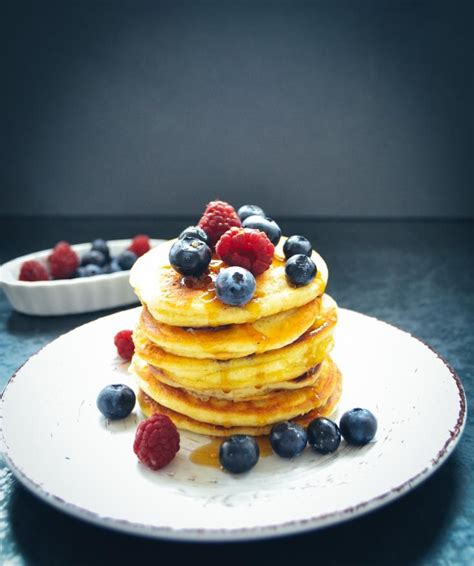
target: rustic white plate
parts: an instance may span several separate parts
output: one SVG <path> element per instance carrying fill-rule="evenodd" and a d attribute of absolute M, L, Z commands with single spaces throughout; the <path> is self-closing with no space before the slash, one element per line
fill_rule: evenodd
<path fill-rule="evenodd" d="M 120 328 L 132 328 L 140 310 L 134 309 L 99 319 L 60 337 L 31 358 L 9 381 L 2 399 L 4 457 L 17 478 L 28 488 L 49 503 L 77 517 L 118 530 L 171 539 L 201 540 L 230 540 L 260 538 L 303 531 L 346 520 L 376 508 L 402 495 L 431 474 L 451 453 L 463 429 L 466 411 L 464 392 L 457 376 L 438 355 L 412 336 L 378 320 L 341 308 L 334 357 L 344 376 L 344 392 L 338 413 L 357 406 L 369 408 L 378 417 L 379 427 L 375 442 L 363 448 L 351 448 L 343 443 L 335 455 L 319 456 L 307 448 L 303 455 L 289 462 L 274 455 L 261 459 L 255 468 L 245 475 L 234 477 L 216 469 L 199 466 L 189 461 L 189 453 L 205 439 L 196 435 L 181 433 L 182 448 L 173 462 L 160 472 L 153 472 L 138 464 L 132 450 L 135 428 L 140 417 L 138 409 L 122 422 L 110 423 L 102 418 L 95 406 L 97 393 L 106 384 L 120 382 L 132 383 L 126 367 L 115 355 L 113 336 Z"/>

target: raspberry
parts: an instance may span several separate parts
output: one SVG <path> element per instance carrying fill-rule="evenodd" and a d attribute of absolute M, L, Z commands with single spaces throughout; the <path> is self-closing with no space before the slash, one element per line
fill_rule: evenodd
<path fill-rule="evenodd" d="M 66 279 L 73 276 L 79 264 L 79 259 L 77 255 L 67 242 L 61 241 L 54 247 L 53 251 L 48 258 L 51 274 L 55 279 Z"/>
<path fill-rule="evenodd" d="M 271 265 L 274 252 L 274 246 L 270 241 L 266 234 L 257 230 L 242 228 L 231 228 L 219 240 L 216 247 L 216 251 L 219 258 L 229 265 L 241 267 L 248 270 L 255 276 L 259 275 L 268 269 Z"/>
<path fill-rule="evenodd" d="M 137 258 L 143 255 L 150 250 L 151 246 L 150 245 L 150 239 L 148 235 L 139 234 L 141 235 L 136 235 L 133 239 L 131 244 L 127 249 L 131 251 L 136 254 Z"/>
<path fill-rule="evenodd" d="M 134 442 L 133 449 L 139 460 L 153 470 L 157 470 L 165 466 L 173 460 L 180 447 L 180 437 L 175 425 L 168 416 L 154 413 L 151 417 L 143 421 L 138 425 Z"/>
<path fill-rule="evenodd" d="M 241 222 L 234 208 L 228 203 L 221 201 L 213 201 L 208 204 L 204 213 L 198 225 L 207 233 L 211 246 L 215 246 L 220 237 L 229 229 L 233 227 L 240 227 Z"/>
<path fill-rule="evenodd" d="M 118 354 L 125 360 L 130 361 L 134 353 L 135 348 L 132 336 L 133 330 L 121 330 L 115 335 L 114 339 L 114 343 L 117 349 Z"/>
<path fill-rule="evenodd" d="M 35 260 L 30 260 L 24 262 L 21 267 L 19 275 L 19 280 L 24 281 L 38 281 L 49 280 L 49 275 L 45 267 L 39 262 Z"/>

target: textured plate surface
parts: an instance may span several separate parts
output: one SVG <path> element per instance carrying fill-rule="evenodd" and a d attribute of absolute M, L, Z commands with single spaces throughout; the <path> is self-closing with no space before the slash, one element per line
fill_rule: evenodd
<path fill-rule="evenodd" d="M 7 462 L 19 480 L 40 497 L 67 512 L 100 525 L 156 537 L 193 540 L 230 540 L 260 538 L 302 531 L 336 523 L 357 516 L 386 503 L 411 489 L 435 470 L 451 452 L 460 436 L 465 422 L 465 398 L 460 381 L 451 369 L 429 348 L 408 334 L 375 319 L 341 308 L 333 357 L 344 375 L 344 390 L 339 412 L 358 406 L 370 408 L 378 418 L 379 426 L 376 441 L 363 448 L 352 448 L 342 443 L 336 455 L 318 456 L 308 448 L 298 459 L 287 461 L 273 455 L 262 459 L 250 473 L 236 478 L 215 469 L 195 465 L 189 459 L 189 452 L 207 440 L 196 435 L 181 433 L 181 451 L 169 466 L 156 473 L 138 464 L 132 450 L 134 432 L 139 418 L 138 409 L 124 421 L 111 424 L 102 418 L 95 406 L 96 394 L 106 383 L 132 382 L 125 365 L 116 358 L 112 337 L 120 328 L 132 328 L 140 309 L 133 309 L 99 319 L 60 337 L 31 358 L 9 381 L 2 398 L 2 446 Z"/>

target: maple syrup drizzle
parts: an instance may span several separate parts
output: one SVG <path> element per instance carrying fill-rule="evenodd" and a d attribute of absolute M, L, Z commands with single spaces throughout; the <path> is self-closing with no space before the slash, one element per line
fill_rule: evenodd
<path fill-rule="evenodd" d="M 191 452 L 189 457 L 192 462 L 199 465 L 211 467 L 220 468 L 219 457 L 219 450 L 221 445 L 224 440 L 222 439 L 213 439 L 208 443 L 197 448 Z M 260 437 L 255 437 L 259 446 L 260 452 L 260 457 L 266 457 L 272 454 L 272 450 L 269 438 L 268 436 L 258 436 Z"/>

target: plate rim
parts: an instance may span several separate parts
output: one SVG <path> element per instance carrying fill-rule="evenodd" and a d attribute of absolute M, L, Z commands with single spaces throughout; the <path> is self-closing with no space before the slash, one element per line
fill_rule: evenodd
<path fill-rule="evenodd" d="M 351 309 L 339 307 L 339 311 L 346 311 L 375 321 L 395 329 L 415 340 L 437 357 L 447 369 L 456 386 L 458 399 L 458 411 L 456 423 L 445 442 L 429 465 L 413 476 L 388 491 L 370 499 L 340 510 L 301 519 L 255 527 L 242 527 L 238 529 L 180 528 L 153 525 L 119 519 L 97 513 L 69 502 L 46 490 L 30 478 L 22 469 L 18 467 L 10 456 L 4 435 L 3 418 L 3 405 L 8 388 L 25 365 L 51 343 L 63 336 L 100 319 L 116 316 L 116 313 L 97 318 L 74 328 L 45 344 L 22 363 L 9 378 L 0 394 L 0 455 L 18 481 L 32 493 L 62 512 L 100 527 L 106 527 L 115 531 L 158 539 L 195 542 L 227 542 L 251 540 L 260 540 L 306 532 L 346 522 L 382 507 L 413 489 L 433 474 L 450 456 L 462 436 L 467 418 L 467 403 L 464 388 L 460 377 L 454 369 L 437 350 L 415 335 L 393 324 Z"/>

